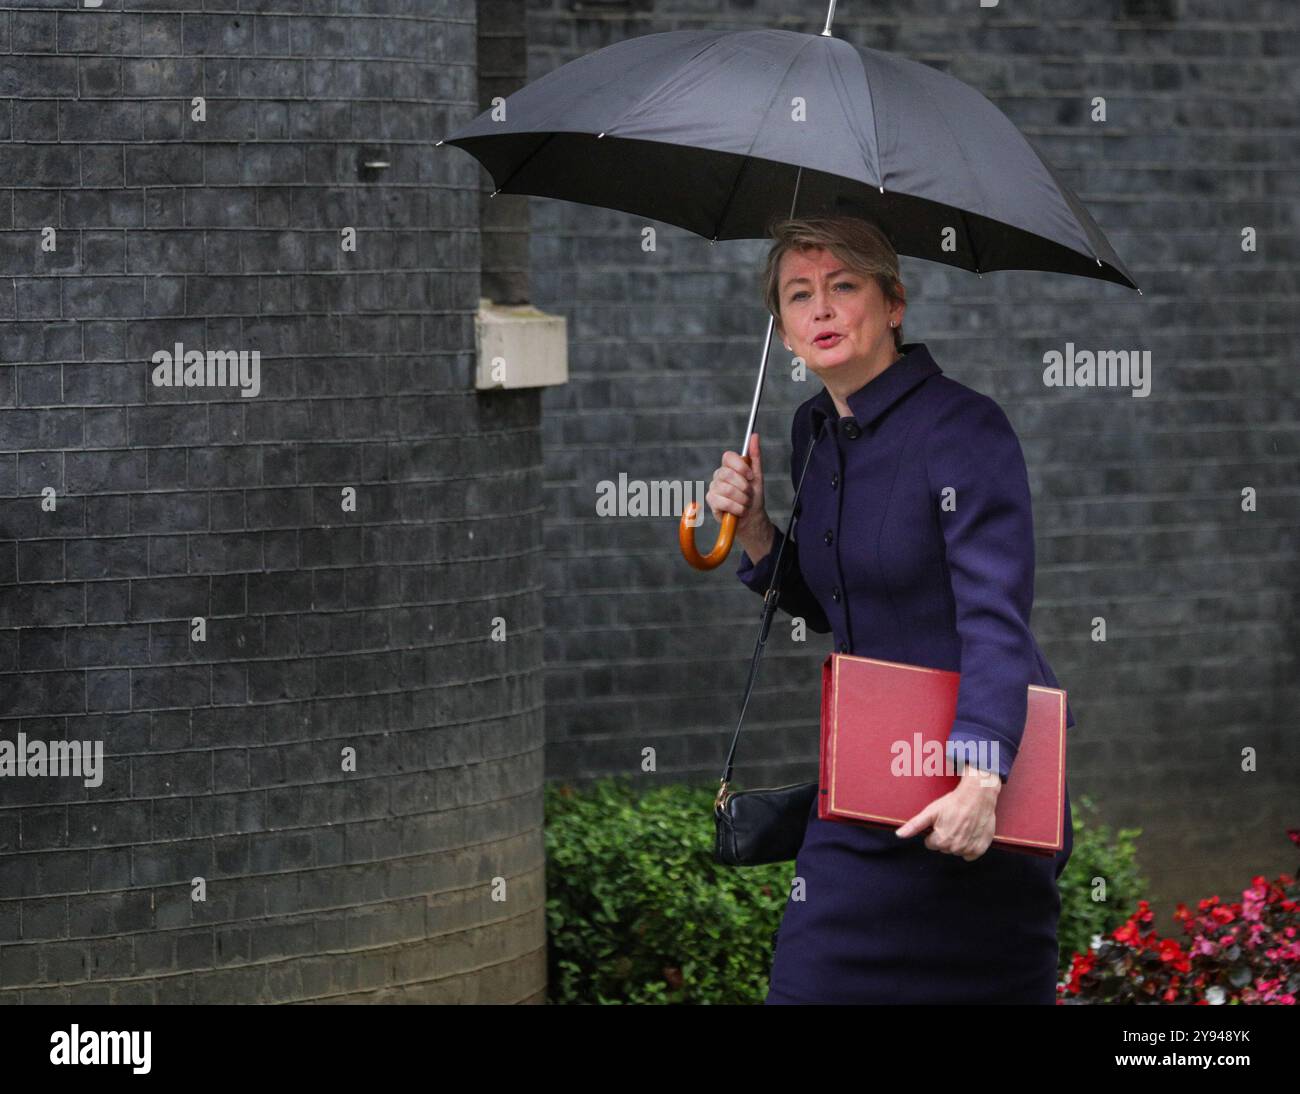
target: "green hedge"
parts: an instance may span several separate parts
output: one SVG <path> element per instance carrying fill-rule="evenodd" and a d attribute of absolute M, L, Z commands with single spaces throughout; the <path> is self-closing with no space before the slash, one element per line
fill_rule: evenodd
<path fill-rule="evenodd" d="M 1147 881 L 1138 874 L 1135 840 L 1141 833 L 1140 829 L 1120 829 L 1113 837 L 1108 827 L 1099 823 L 1096 807 L 1086 795 L 1080 802 L 1073 802 L 1074 846 L 1065 870 L 1058 881 L 1062 904 L 1058 933 L 1060 956 L 1058 971 L 1063 980 L 1075 953 L 1087 953 L 1093 936 L 1107 934 L 1124 923 L 1147 890 Z M 1098 884 L 1095 879 L 1104 879 L 1104 888 Z"/>
<path fill-rule="evenodd" d="M 712 788 L 675 784 L 641 792 L 627 779 L 604 779 L 582 789 L 551 783 L 546 789 L 547 898 L 549 1001 L 555 1003 L 761 1003 L 766 994 L 774 939 L 786 902 L 790 863 L 733 869 L 712 863 Z M 1075 846 L 1061 883 L 1063 910 L 1059 929 L 1063 972 L 1074 950 L 1086 951 L 1091 937 L 1121 924 L 1143 889 L 1134 867 L 1133 830 L 1121 831 L 1113 845 L 1105 828 L 1097 827 L 1089 800 L 1074 804 Z M 1104 904 L 1091 899 L 1092 878 L 1105 877 L 1108 889 Z"/>

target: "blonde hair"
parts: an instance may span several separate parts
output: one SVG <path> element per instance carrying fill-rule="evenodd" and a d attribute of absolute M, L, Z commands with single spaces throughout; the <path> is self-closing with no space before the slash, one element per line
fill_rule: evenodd
<path fill-rule="evenodd" d="M 840 215 L 788 219 L 775 223 L 771 229 L 773 244 L 768 253 L 762 276 L 765 305 L 778 324 L 781 320 L 779 275 L 781 259 L 789 251 L 822 248 L 830 252 L 848 269 L 875 280 L 888 305 L 904 302 L 897 254 L 885 233 L 875 224 L 859 217 Z M 896 350 L 901 350 L 903 334 L 901 321 L 899 326 L 892 328 Z"/>

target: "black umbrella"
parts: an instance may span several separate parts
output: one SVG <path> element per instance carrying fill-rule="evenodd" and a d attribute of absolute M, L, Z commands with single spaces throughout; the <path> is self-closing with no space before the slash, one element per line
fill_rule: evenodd
<path fill-rule="evenodd" d="M 623 211 L 681 227 L 712 240 L 767 237 L 774 221 L 787 216 L 849 213 L 871 219 L 883 229 L 896 252 L 983 273 L 1006 269 L 1056 271 L 1138 288 L 1081 202 L 1016 126 L 980 92 L 934 68 L 835 38 L 830 33 L 834 0 L 820 35 L 773 29 L 744 31 L 682 30 L 632 38 L 573 61 L 524 87 L 443 140 L 476 156 L 501 192 L 550 197 Z M 696 568 L 711 569 L 727 558 L 734 533 L 735 515 L 724 513 L 719 538 L 708 556 L 696 551 L 693 531 L 699 504 L 692 502 L 681 517 L 682 552 Z M 771 315 L 741 454 L 746 454 L 760 401 L 774 324 Z"/>

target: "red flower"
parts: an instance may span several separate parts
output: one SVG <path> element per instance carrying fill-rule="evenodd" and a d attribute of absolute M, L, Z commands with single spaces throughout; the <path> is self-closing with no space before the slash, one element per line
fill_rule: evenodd
<path fill-rule="evenodd" d="M 1139 900 L 1133 915 L 1109 933 L 1117 948 L 1118 963 L 1098 966 L 1095 953 L 1075 954 L 1065 983 L 1058 987 L 1059 1001 L 1115 1001 L 1117 980 L 1127 989 L 1128 998 L 1154 1002 L 1212 1005 L 1205 992 L 1213 991 L 1219 1002 L 1253 1004 L 1258 1003 L 1296 1005 L 1298 993 L 1286 991 L 1300 957 L 1300 899 L 1294 899 L 1294 879 L 1284 874 L 1274 881 L 1257 874 L 1239 901 L 1223 902 L 1217 894 L 1198 901 L 1194 915 L 1184 903 L 1177 904 L 1172 917 L 1183 926 L 1183 940 L 1161 937 L 1147 900 Z M 1232 963 L 1234 976 L 1238 968 L 1248 969 L 1252 980 L 1240 990 L 1226 985 L 1225 954 L 1237 947 Z M 1160 956 L 1160 965 L 1140 959 L 1145 950 Z M 1289 838 L 1300 847 L 1300 829 L 1287 830 Z"/>
<path fill-rule="evenodd" d="M 1135 942 L 1138 938 L 1138 933 L 1131 920 L 1112 932 L 1112 938 L 1120 942 Z"/>
<path fill-rule="evenodd" d="M 1073 994 L 1078 994 L 1080 990 L 1080 978 L 1091 970 L 1095 963 L 1095 954 L 1091 952 L 1084 954 L 1076 954 L 1067 985 L 1067 990 Z"/>

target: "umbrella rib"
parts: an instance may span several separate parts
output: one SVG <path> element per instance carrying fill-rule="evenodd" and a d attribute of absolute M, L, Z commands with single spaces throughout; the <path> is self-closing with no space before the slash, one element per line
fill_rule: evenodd
<path fill-rule="evenodd" d="M 538 143 L 534 149 L 517 164 L 506 179 L 498 186 L 490 196 L 494 197 L 506 187 L 541 151 L 556 136 L 558 131 L 551 131 L 546 134 L 545 139 Z"/>
<path fill-rule="evenodd" d="M 1083 236 L 1093 259 L 1099 267 L 1103 266 L 1087 227 L 1074 212 L 1061 187 L 1054 170 L 1029 139 L 1023 134 L 1018 134 L 1043 166 L 1058 191 L 1058 195 Z M 982 205 L 986 208 L 990 207 L 980 176 L 973 168 L 964 147 L 949 124 L 946 115 L 937 108 L 928 88 L 918 82 L 918 85 L 934 107 L 936 116 L 942 120 L 979 194 Z M 972 257 L 976 265 L 976 272 L 982 277 L 978 256 L 975 252 L 975 243 L 964 208 L 956 205 L 971 243 Z"/>
<path fill-rule="evenodd" d="M 876 168 L 880 192 L 884 192 L 884 180 L 883 159 L 879 139 L 876 102 L 867 65 L 864 62 L 861 54 L 856 52 L 867 89 L 872 114 L 874 145 L 876 152 Z M 838 61 L 832 53 L 832 69 L 836 78 L 833 85 L 846 119 L 852 120 L 855 116 L 846 98 L 840 91 L 847 91 Z M 854 125 L 854 132 L 858 139 L 859 146 L 863 154 L 864 164 L 868 161 L 867 148 L 863 143 L 861 134 Z"/>
<path fill-rule="evenodd" d="M 941 120 L 962 160 L 979 196 L 981 207 L 987 209 L 992 207 L 984 190 L 980 176 L 973 168 L 964 148 L 949 123 L 946 115 L 935 101 L 928 88 L 922 81 L 916 80 L 911 83 L 922 92 L 930 103 L 933 113 Z M 964 218 L 965 211 L 961 206 L 953 206 L 959 209 Z"/>
<path fill-rule="evenodd" d="M 740 166 L 733 178 L 732 184 L 714 228 L 710 242 L 716 242 L 722 225 L 729 211 L 737 191 L 740 178 L 748 166 L 752 157 L 747 155 L 742 158 Z"/>
<path fill-rule="evenodd" d="M 639 109 L 646 100 L 651 98 L 674 81 L 684 69 L 705 52 L 715 48 L 722 39 L 731 32 L 718 31 L 708 42 L 689 57 L 684 59 L 658 84 L 651 90 L 643 93 L 632 103 L 628 105 L 614 121 L 606 125 L 599 136 L 603 136 L 610 133 L 632 112 Z"/>
<path fill-rule="evenodd" d="M 967 238 L 970 246 L 975 272 L 982 278 L 981 266 L 976 248 L 975 236 L 971 229 L 967 215 L 966 210 L 959 208 L 958 210 L 960 214 Z"/>
<path fill-rule="evenodd" d="M 1078 216 L 1071 201 L 1066 195 L 1068 188 L 1058 176 L 1055 168 L 1040 152 L 1036 146 L 1026 137 L 1026 143 L 1047 172 L 1053 183 L 1057 188 L 1061 199 L 1070 213 L 1084 240 L 1094 261 L 1100 267 L 1104 265 L 1097 251 L 1097 247 L 1093 239 L 1089 224 Z"/>
<path fill-rule="evenodd" d="M 504 189 L 546 146 L 560 131 L 552 130 L 546 133 L 545 139 L 517 164 L 503 183 L 497 187 L 490 196 L 494 197 Z M 680 69 L 708 50 L 715 47 L 720 37 L 715 37 L 690 57 L 659 85 L 655 88 L 656 92 L 675 78 Z M 642 95 L 636 102 L 625 109 L 616 121 L 597 135 L 597 139 L 602 138 L 629 113 L 640 106 L 649 95 Z"/>
<path fill-rule="evenodd" d="M 741 164 L 734 176 L 732 185 L 712 234 L 711 242 L 716 242 L 719 232 L 734 199 L 740 178 L 752 157 L 752 150 L 757 140 L 757 130 L 752 134 L 749 148 L 742 159 Z M 776 86 L 760 119 L 760 128 L 769 113 L 780 87 L 801 55 L 818 38 L 810 36 L 808 41 L 801 45 L 792 57 Z"/>

